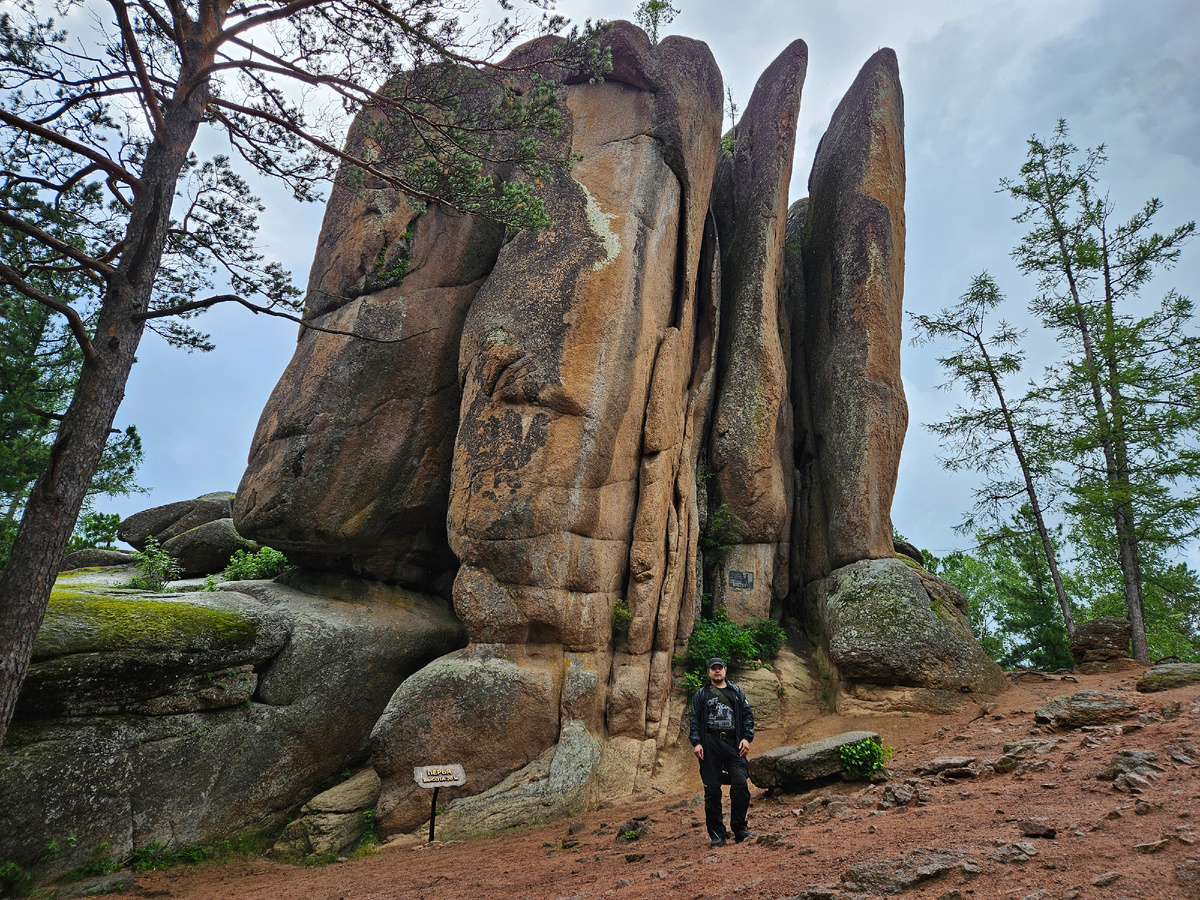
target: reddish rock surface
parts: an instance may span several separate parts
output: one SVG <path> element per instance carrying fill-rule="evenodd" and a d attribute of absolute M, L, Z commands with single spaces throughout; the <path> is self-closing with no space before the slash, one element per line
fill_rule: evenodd
<path fill-rule="evenodd" d="M 793 467 L 791 463 L 792 413 L 789 392 L 789 331 L 785 307 L 781 302 L 784 286 L 784 243 L 795 136 L 808 55 L 806 43 L 794 40 L 761 75 L 740 121 L 725 139 L 732 152 L 723 153 L 718 167 L 713 206 L 722 245 L 722 330 L 720 374 L 709 459 L 714 474 L 710 509 L 722 508 L 738 520 L 713 585 L 714 602 L 736 621 L 744 622 L 770 615 L 772 600 L 782 600 L 787 594 Z M 730 578 L 729 570 L 750 574 L 751 578 Z"/>
<path fill-rule="evenodd" d="M 905 231 L 904 208 L 905 178 L 903 101 L 895 52 L 883 48 L 866 63 L 838 107 L 818 149 L 809 181 L 810 197 L 804 219 L 803 263 L 805 286 L 804 335 L 818 478 L 808 489 L 822 491 L 826 560 L 814 559 L 808 564 L 809 577 L 866 558 L 894 557 L 890 510 L 908 414 L 900 372 Z"/>

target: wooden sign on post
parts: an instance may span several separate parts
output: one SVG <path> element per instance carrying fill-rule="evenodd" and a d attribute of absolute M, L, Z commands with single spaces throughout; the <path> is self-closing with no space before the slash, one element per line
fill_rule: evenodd
<path fill-rule="evenodd" d="M 433 790 L 431 802 L 431 812 L 429 832 L 429 841 L 433 843 L 435 831 L 437 795 L 441 786 L 463 786 L 466 782 L 465 771 L 460 763 L 440 765 L 422 766 L 414 767 L 414 780 L 419 787 Z"/>

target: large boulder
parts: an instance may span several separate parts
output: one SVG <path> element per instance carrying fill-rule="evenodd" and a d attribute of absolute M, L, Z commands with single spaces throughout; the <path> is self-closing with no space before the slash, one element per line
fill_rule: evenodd
<path fill-rule="evenodd" d="M 160 545 L 187 531 L 212 521 L 230 517 L 233 494 L 224 490 L 205 494 L 191 500 L 181 501 L 151 508 L 131 515 L 120 523 L 118 530 L 119 539 L 134 546 L 138 550 L 144 550 L 147 538 L 154 537 Z"/>
<path fill-rule="evenodd" d="M 930 597 L 915 570 L 894 557 L 890 559 L 863 560 L 836 570 L 809 591 L 809 601 L 816 616 L 815 628 L 821 635 L 821 651 L 836 677 L 844 695 L 855 684 L 923 689 L 957 708 L 971 694 L 999 693 L 1005 686 L 1003 674 L 975 642 L 965 615 L 947 598 Z M 947 711 L 934 701 L 930 708 L 940 712 Z M 916 695 L 901 691 L 910 700 Z"/>
<path fill-rule="evenodd" d="M 85 589 L 73 583 L 70 595 L 52 603 L 20 708 L 0 757 L 0 857 L 41 873 L 61 872 L 103 855 L 124 860 L 137 846 L 200 843 L 279 828 L 290 811 L 366 756 L 370 731 L 400 680 L 462 642 L 463 634 L 445 602 L 392 588 L 389 596 L 357 601 L 331 600 L 271 582 L 240 582 L 239 592 L 197 593 L 173 597 Z M 78 843 L 52 859 L 44 858 L 45 844 L 73 833 Z M 254 686 L 249 697 L 239 693 L 245 683 Z"/>
<path fill-rule="evenodd" d="M 824 521 L 810 524 L 824 530 L 824 541 L 808 547 L 827 556 L 808 560 L 806 581 L 858 560 L 894 557 L 890 509 L 908 415 L 900 371 L 905 232 L 904 208 L 905 178 L 903 102 L 895 53 L 885 47 L 866 63 L 836 110 L 818 149 L 810 176 L 803 242 L 804 314 L 793 317 L 803 321 L 814 445 L 819 448 L 815 463 L 817 479 L 806 489 L 821 491 Z"/>
<path fill-rule="evenodd" d="M 879 742 L 879 734 L 866 731 L 852 731 L 798 746 L 781 746 L 751 757 L 749 761 L 750 779 L 757 787 L 789 792 L 795 792 L 805 789 L 812 782 L 840 774 L 844 771 L 840 748 L 867 740 Z"/>
<path fill-rule="evenodd" d="M 1136 690 L 1145 693 L 1157 692 L 1190 685 L 1200 683 L 1200 663 L 1161 663 L 1146 670 L 1136 683 Z"/>
<path fill-rule="evenodd" d="M 792 506 L 792 418 L 788 375 L 790 351 L 784 288 L 784 246 L 795 137 L 808 55 L 806 43 L 797 39 L 762 73 L 740 121 L 727 136 L 714 187 L 714 208 L 722 255 L 722 301 L 721 382 L 718 390 L 709 459 L 714 475 L 710 507 L 737 519 L 713 587 L 714 601 L 739 623 L 769 615 L 772 599 L 780 600 L 788 593 L 788 560 Z"/>
<path fill-rule="evenodd" d="M 447 789 L 447 797 L 484 791 L 540 756 L 558 740 L 563 661 L 562 651 L 539 657 L 520 652 L 507 658 L 493 648 L 477 646 L 440 658 L 407 679 L 393 695 L 371 734 L 372 764 L 383 780 L 378 811 L 379 824 L 389 832 L 402 831 L 416 827 L 427 814 L 428 795 L 413 782 L 412 771 L 416 765 L 462 763 L 469 780 L 465 789 Z"/>
<path fill-rule="evenodd" d="M 187 577 L 220 572 L 227 566 L 232 556 L 239 551 L 251 554 L 258 552 L 259 545 L 242 537 L 235 528 L 232 518 L 227 517 L 208 522 L 183 532 L 167 540 L 162 546 L 180 565 L 183 577 Z"/>
<path fill-rule="evenodd" d="M 306 294 L 306 320 L 326 330 L 302 328 L 295 352 L 261 415 L 234 506 L 240 533 L 286 552 L 291 560 L 306 567 L 358 574 L 448 595 L 456 564 L 447 544 L 445 525 L 452 455 L 459 414 L 458 347 L 466 311 L 493 265 L 503 239 L 503 228 L 486 219 L 462 216 L 434 203 L 419 213 L 398 190 L 353 166 L 343 166 L 337 177 L 326 210 Z M 402 126 L 365 111 L 353 123 L 347 141 L 352 152 L 380 155 L 379 131 Z"/>

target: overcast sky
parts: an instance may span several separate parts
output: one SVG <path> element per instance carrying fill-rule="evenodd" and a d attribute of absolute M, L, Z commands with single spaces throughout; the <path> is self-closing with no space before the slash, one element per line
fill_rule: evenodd
<path fill-rule="evenodd" d="M 707 41 L 736 100 L 744 107 L 761 72 L 792 39 L 803 38 L 810 48 L 790 198 L 803 198 L 815 148 L 837 103 L 865 60 L 880 47 L 892 47 L 898 56 L 905 101 L 907 165 L 906 310 L 928 314 L 957 300 L 977 272 L 990 270 L 1011 302 L 1007 317 L 1020 321 L 1034 285 L 1017 274 L 1008 255 L 1023 229 L 1011 220 L 1017 206 L 996 190 L 1001 176 L 1016 176 L 1030 134 L 1048 135 L 1059 118 L 1067 119 L 1076 145 L 1107 144 L 1109 161 L 1102 176 L 1123 219 L 1153 195 L 1164 200 L 1158 231 L 1200 216 L 1200 5 L 1193 0 L 1008 0 L 1004 2 L 840 0 L 744 0 L 740 3 L 675 0 L 681 15 L 664 30 Z M 211 491 L 237 488 L 259 412 L 295 347 L 295 326 L 224 308 L 200 320 L 218 342 L 216 352 L 185 355 L 147 333 L 116 423 L 138 425 L 147 455 L 139 477 L 151 494 L 102 501 L 99 508 L 123 514 Z M 942 552 L 970 544 L 951 530 L 971 504 L 972 476 L 943 473 L 936 462 L 937 446 L 921 424 L 938 419 L 953 403 L 953 396 L 935 390 L 942 379 L 930 347 L 911 348 L 906 333 L 902 368 L 911 417 L 892 516 L 897 528 L 920 546 Z M 298 206 L 272 184 L 259 187 L 268 208 L 262 233 L 265 250 L 289 266 L 300 285 L 305 282 L 323 210 L 319 205 Z M 1200 301 L 1200 244 L 1186 249 L 1182 263 L 1145 293 L 1153 301 L 1172 286 Z M 634 5 L 573 1 L 559 5 L 570 18 L 633 18 Z M 1054 348 L 1034 338 L 1035 376 Z"/>

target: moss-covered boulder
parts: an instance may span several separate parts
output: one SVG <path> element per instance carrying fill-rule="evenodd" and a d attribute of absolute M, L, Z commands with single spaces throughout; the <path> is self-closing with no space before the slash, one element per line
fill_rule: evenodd
<path fill-rule="evenodd" d="M 366 757 L 370 730 L 399 683 L 412 672 L 464 642 L 463 630 L 444 601 L 381 586 L 340 590 L 338 598 L 269 582 L 242 582 L 236 592 L 153 595 L 97 585 L 111 573 L 75 573 L 62 579 L 36 644 L 34 665 L 0 761 L 0 861 L 12 861 L 42 876 L 62 872 L 94 859 L 125 860 L 134 849 L 156 843 L 175 847 L 279 829 L 289 813 Z"/>
<path fill-rule="evenodd" d="M 1147 670 L 1138 681 L 1136 687 L 1137 691 L 1146 693 L 1163 691 L 1196 683 L 1200 683 L 1200 664 L 1180 662 L 1156 665 Z"/>
<path fill-rule="evenodd" d="M 257 679 L 253 668 L 276 655 L 287 641 L 293 624 L 284 613 L 238 594 L 220 592 L 155 596 L 133 591 L 55 588 L 34 646 L 31 668 L 18 702 L 17 717 L 30 718 L 126 713 L 164 714 L 234 706 L 252 697 Z"/>
<path fill-rule="evenodd" d="M 999 693 L 1005 686 L 1002 672 L 975 641 L 967 620 L 948 592 L 930 595 L 916 571 L 896 558 L 860 561 L 838 569 L 810 589 L 809 600 L 816 633 L 822 634 L 821 649 L 844 693 L 854 685 L 880 685 L 916 688 L 950 695 Z"/>

